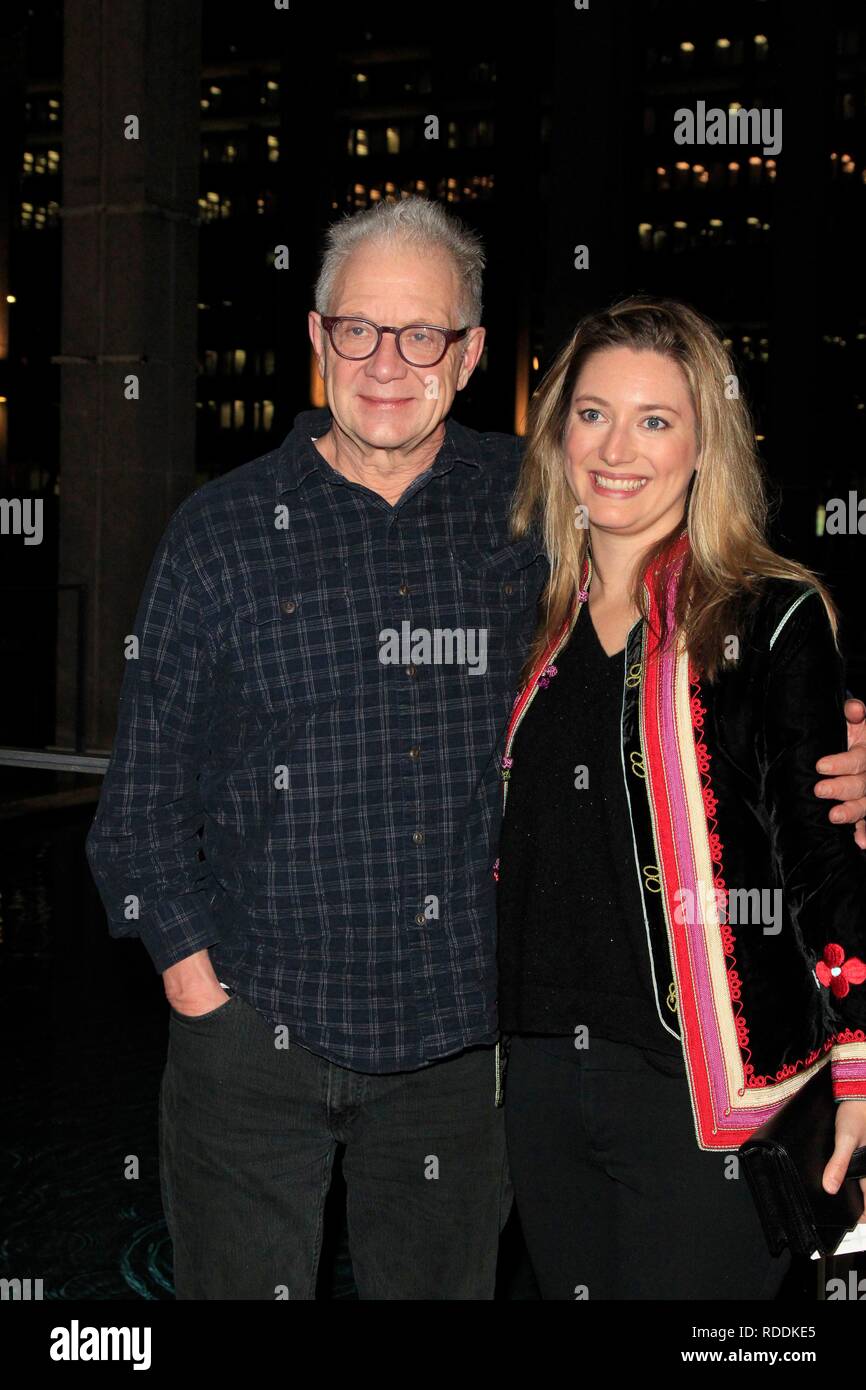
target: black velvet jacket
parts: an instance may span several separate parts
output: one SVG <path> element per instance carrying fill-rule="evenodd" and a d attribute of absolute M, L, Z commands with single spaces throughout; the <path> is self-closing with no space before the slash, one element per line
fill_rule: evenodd
<path fill-rule="evenodd" d="M 659 1018 L 667 1031 L 682 1041 L 699 1146 L 706 1149 L 736 1148 L 820 1067 L 830 1064 L 835 1098 L 866 1099 L 866 855 L 856 847 L 850 826 L 831 825 L 828 804 L 814 795 L 817 758 L 845 745 L 843 671 L 826 611 L 818 591 L 789 580 L 765 580 L 758 594 L 743 602 L 729 651 L 737 656 L 712 683 L 701 682 L 680 642 L 654 651 L 644 622 L 635 623 L 628 637 L 622 708 L 622 767 L 631 812 L 634 852 Z M 521 719 L 569 635 L 592 579 L 588 562 L 579 595 L 566 623 L 546 650 L 512 711 L 503 763 L 504 793 L 510 775 L 512 742 Z"/>

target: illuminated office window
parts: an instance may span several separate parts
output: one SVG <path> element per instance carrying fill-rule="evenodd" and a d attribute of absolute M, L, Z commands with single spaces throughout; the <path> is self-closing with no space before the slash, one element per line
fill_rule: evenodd
<path fill-rule="evenodd" d="M 271 429 L 273 423 L 274 405 L 273 401 L 268 400 L 260 401 L 251 402 L 251 415 L 252 421 L 251 428 L 255 431 L 263 430 L 267 431 Z M 325 404 L 323 396 L 322 400 L 312 400 L 312 405 L 321 405 Z"/>
<path fill-rule="evenodd" d="M 208 223 L 231 215 L 231 200 L 220 196 L 216 191 L 208 191 L 204 196 L 197 199 L 202 222 Z"/>
<path fill-rule="evenodd" d="M 59 150 L 51 149 L 36 152 L 29 150 L 24 150 L 22 158 L 22 173 L 39 175 L 59 172 L 60 162 Z"/>
<path fill-rule="evenodd" d="M 279 142 L 279 136 L 275 134 L 267 134 L 267 158 L 269 162 L 278 162 L 280 153 Z"/>
<path fill-rule="evenodd" d="M 242 400 L 234 400 L 234 429 L 241 429 L 244 427 L 245 415 L 245 402 Z"/>
<path fill-rule="evenodd" d="M 235 374 L 242 374 L 246 365 L 246 350 L 242 348 L 235 348 L 233 355 L 233 368 Z"/>
<path fill-rule="evenodd" d="M 50 201 L 46 205 L 23 202 L 20 206 L 19 220 L 22 228 L 41 230 L 48 226 L 56 225 L 59 215 L 59 204 L 55 201 Z"/>
<path fill-rule="evenodd" d="M 400 150 L 400 133 L 397 127 L 389 126 L 386 129 L 386 148 L 388 154 L 399 154 Z"/>

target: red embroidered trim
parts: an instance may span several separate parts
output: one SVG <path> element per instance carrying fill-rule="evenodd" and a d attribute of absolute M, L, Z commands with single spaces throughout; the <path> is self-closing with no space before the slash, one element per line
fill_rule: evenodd
<path fill-rule="evenodd" d="M 736 968 L 736 938 L 727 920 L 720 925 L 725 956 L 730 962 L 727 973 L 730 996 L 735 1007 L 734 1018 L 739 1048 L 748 1056 L 744 1063 L 744 1079 L 747 1088 L 761 1088 L 795 1075 L 800 1069 L 809 1067 L 820 1056 L 828 1051 L 838 1042 L 859 1040 L 863 1038 L 862 1030 L 857 1030 L 857 1035 L 852 1035 L 850 1030 L 833 1036 L 803 1059 L 781 1067 L 774 1076 L 757 1074 L 750 1060 L 749 1032 L 741 1000 L 742 983 Z M 724 847 L 717 832 L 717 799 L 713 793 L 710 772 L 711 755 L 702 737 L 706 709 L 700 702 L 701 685 L 698 674 L 690 662 L 689 679 L 693 692 L 690 701 L 692 722 L 696 737 L 697 763 L 702 782 L 702 797 L 707 818 L 709 842 L 716 890 L 726 893 L 727 889 L 723 874 L 722 856 Z"/>
<path fill-rule="evenodd" d="M 705 810 L 716 894 L 727 892 L 722 861 L 723 845 L 717 830 L 718 823 L 716 815 L 718 802 L 713 792 L 710 772 L 711 756 L 703 738 L 705 709 L 700 700 L 701 685 L 698 674 L 690 661 L 689 678 L 691 689 L 690 708 L 695 741 L 697 764 L 701 779 L 703 804 Z M 748 1047 L 749 1035 L 741 1001 L 741 980 L 736 969 L 735 938 L 727 919 L 720 927 L 724 953 L 728 961 L 727 978 L 730 996 L 734 1006 L 734 1019 L 740 1050 L 752 1056 Z M 748 1077 L 750 1065 L 748 1061 L 745 1068 Z"/>
<path fill-rule="evenodd" d="M 839 1032 L 835 1037 L 834 1042 L 840 1045 L 847 1043 L 866 1041 L 866 1032 L 862 1029 L 850 1030 L 852 1029 L 846 1029 Z"/>

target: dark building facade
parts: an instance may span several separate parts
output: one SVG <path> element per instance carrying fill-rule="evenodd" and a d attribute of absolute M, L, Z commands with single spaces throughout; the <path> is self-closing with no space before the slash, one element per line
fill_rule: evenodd
<path fill-rule="evenodd" d="M 827 501 L 866 494 L 866 312 L 860 263 L 866 198 L 866 26 L 856 5 L 829 3 L 803 20 L 776 0 L 744 0 L 718 10 L 660 1 L 638 5 L 545 4 L 516 22 L 452 3 L 429 13 L 384 5 L 334 18 L 327 11 L 203 8 L 198 103 L 197 289 L 180 284 L 180 294 L 195 293 L 195 385 L 176 408 L 194 412 L 194 452 L 179 444 L 171 484 L 154 488 L 150 532 L 162 530 L 172 498 L 274 446 L 299 410 L 322 399 L 305 331 L 323 230 L 338 215 L 417 192 L 440 199 L 482 233 L 488 250 L 485 357 L 454 412 L 468 425 L 519 431 L 533 387 L 581 313 L 637 290 L 680 296 L 717 321 L 732 348 L 774 489 L 776 541 L 826 575 L 844 606 L 852 685 L 866 691 L 866 644 L 857 610 L 863 536 L 825 531 Z M 77 30 L 60 4 L 42 1 L 10 12 L 4 92 L 7 167 L 1 219 L 0 460 L 5 494 L 41 496 L 52 520 L 38 558 L 4 544 L 2 583 L 41 590 L 46 623 L 67 612 L 71 591 L 50 591 L 74 570 L 59 557 L 63 343 L 60 289 L 66 114 L 61 40 L 66 22 L 66 64 L 85 59 L 69 49 Z M 5 742 L 50 742 L 53 710 L 43 696 L 23 712 L 8 695 L 2 712 Z M 732 139 L 677 143 L 678 112 L 724 112 Z M 737 113 L 780 113 L 780 143 L 739 140 Z M 133 556 L 124 606 L 142 579 L 149 534 Z M 28 624 L 4 637 L 9 657 L 27 658 Z M 113 674 L 96 676 L 110 709 Z M 87 737 L 107 742 L 103 717 Z M 39 679 L 52 685 L 43 647 Z M 67 666 L 74 658 L 74 641 L 60 652 Z M 91 628 L 99 615 L 84 601 Z"/>

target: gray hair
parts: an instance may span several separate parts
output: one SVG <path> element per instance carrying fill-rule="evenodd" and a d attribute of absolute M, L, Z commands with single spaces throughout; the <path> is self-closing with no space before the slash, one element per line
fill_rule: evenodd
<path fill-rule="evenodd" d="M 440 249 L 450 256 L 458 277 L 461 292 L 457 306 L 459 326 L 480 326 L 482 311 L 482 275 L 485 259 L 481 236 L 435 201 L 414 195 L 394 203 L 381 202 L 368 209 L 347 216 L 330 226 L 326 234 L 324 255 L 315 288 L 315 308 L 321 314 L 328 314 L 338 275 L 350 255 L 363 244 L 373 243 L 386 245 L 405 244 L 427 249 Z"/>

